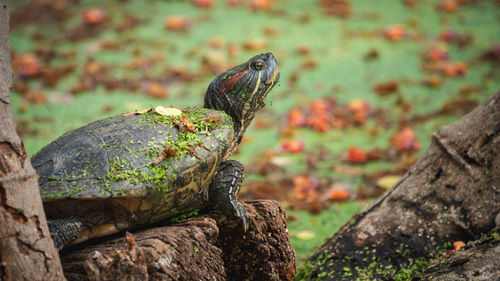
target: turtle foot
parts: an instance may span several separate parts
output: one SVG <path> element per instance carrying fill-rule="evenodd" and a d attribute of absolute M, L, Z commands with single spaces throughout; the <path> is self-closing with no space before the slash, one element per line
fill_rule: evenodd
<path fill-rule="evenodd" d="M 240 186 L 244 176 L 243 171 L 243 165 L 237 161 L 231 160 L 227 160 L 220 163 L 217 172 L 212 181 L 210 188 L 210 201 L 213 208 L 227 215 L 238 217 L 242 222 L 245 233 L 247 230 L 249 225 L 245 207 L 237 202 L 236 198 L 240 188 Z"/>

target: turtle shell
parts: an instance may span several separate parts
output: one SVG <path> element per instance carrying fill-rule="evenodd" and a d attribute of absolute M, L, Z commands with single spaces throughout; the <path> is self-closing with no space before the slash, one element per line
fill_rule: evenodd
<path fill-rule="evenodd" d="M 48 145 L 33 157 L 32 163 L 39 176 L 39 186 L 46 213 L 49 218 L 76 217 L 89 229 L 98 226 L 108 225 L 107 233 L 96 233 L 88 238 L 101 236 L 138 225 L 170 217 L 201 208 L 208 203 L 208 185 L 233 136 L 232 119 L 223 112 L 200 108 L 190 108 L 183 111 L 182 115 L 175 116 L 162 115 L 152 110 L 143 114 L 135 114 L 113 117 L 97 121 L 67 133 Z"/>

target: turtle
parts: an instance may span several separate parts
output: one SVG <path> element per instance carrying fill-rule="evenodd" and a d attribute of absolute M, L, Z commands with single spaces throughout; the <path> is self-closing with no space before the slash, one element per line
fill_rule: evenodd
<path fill-rule="evenodd" d="M 51 235 L 58 250 L 70 245 L 128 230 L 132 230 L 157 222 L 195 215 L 204 210 L 214 210 L 230 216 L 247 231 L 248 220 L 244 206 L 236 200 L 244 175 L 243 165 L 238 161 L 228 159 L 240 144 L 245 131 L 258 111 L 264 107 L 266 96 L 279 81 L 279 67 L 273 54 L 269 52 L 256 55 L 243 64 L 233 67 L 219 75 L 212 81 L 206 90 L 203 107 L 191 107 L 180 109 L 159 106 L 148 110 L 137 111 L 99 120 L 64 134 L 40 150 L 31 160 L 36 171 L 42 199 Z"/>

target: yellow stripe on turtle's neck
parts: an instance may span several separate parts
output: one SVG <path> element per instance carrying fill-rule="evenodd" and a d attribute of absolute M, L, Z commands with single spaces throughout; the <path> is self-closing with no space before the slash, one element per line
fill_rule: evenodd
<path fill-rule="evenodd" d="M 257 80 L 256 85 L 249 99 L 253 99 L 254 96 L 257 92 L 259 88 L 261 81 L 262 71 L 259 71 Z M 243 109 L 241 116 L 246 116 L 247 111 L 251 108 L 252 104 L 250 101 L 251 100 L 247 100 Z"/>

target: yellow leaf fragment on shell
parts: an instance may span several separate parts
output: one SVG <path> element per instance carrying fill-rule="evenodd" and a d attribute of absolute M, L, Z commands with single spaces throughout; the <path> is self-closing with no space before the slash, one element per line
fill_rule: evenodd
<path fill-rule="evenodd" d="M 161 115 L 168 116 L 177 116 L 182 114 L 182 111 L 176 108 L 166 107 L 161 106 L 157 106 L 156 108 L 155 106 L 155 112 Z"/>
<path fill-rule="evenodd" d="M 145 113 L 149 111 L 150 110 L 152 109 L 148 108 L 142 108 L 144 109 L 135 110 L 130 112 L 124 113 L 123 112 L 122 116 L 137 115 L 140 115 Z"/>
<path fill-rule="evenodd" d="M 144 109 L 140 109 L 136 111 L 136 114 L 143 114 L 150 111 L 152 109 L 150 108 L 142 108 Z"/>

